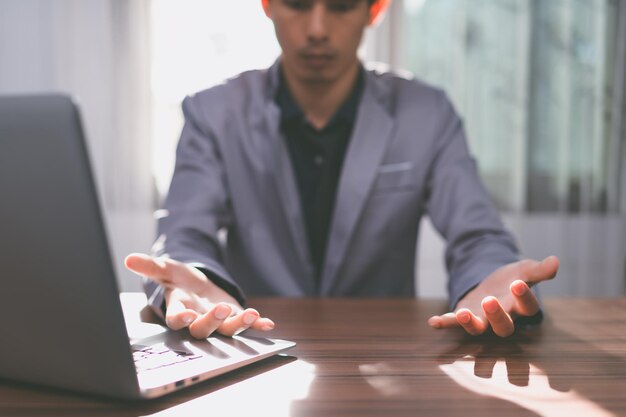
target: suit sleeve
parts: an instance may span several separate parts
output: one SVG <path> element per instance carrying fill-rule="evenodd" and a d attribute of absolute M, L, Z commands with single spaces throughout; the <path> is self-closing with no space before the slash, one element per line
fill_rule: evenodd
<path fill-rule="evenodd" d="M 441 115 L 439 133 L 435 139 L 436 147 L 427 185 L 427 212 L 435 227 L 447 241 L 445 259 L 449 277 L 448 286 L 449 302 L 451 311 L 463 296 L 477 285 L 492 272 L 501 266 L 519 259 L 517 248 L 511 235 L 505 230 L 498 213 L 479 177 L 476 164 L 469 152 L 462 123 L 445 95 L 441 94 L 439 107 Z"/>
<path fill-rule="evenodd" d="M 223 265 L 223 253 L 217 232 L 230 226 L 232 218 L 228 187 L 223 162 L 217 141 L 205 122 L 200 124 L 199 109 L 192 96 L 183 100 L 184 125 L 176 153 L 176 164 L 168 195 L 158 220 L 158 237 L 153 248 L 153 256 L 165 256 L 195 266 L 217 285 L 233 296 L 243 305 L 245 300 L 243 293 Z M 143 285 L 150 305 L 155 312 L 162 317 L 164 304 L 163 287 L 146 279 Z"/>

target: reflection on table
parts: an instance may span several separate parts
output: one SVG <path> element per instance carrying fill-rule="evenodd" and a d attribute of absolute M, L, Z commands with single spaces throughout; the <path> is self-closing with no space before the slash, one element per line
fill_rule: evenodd
<path fill-rule="evenodd" d="M 184 416 L 205 415 L 312 416 L 542 416 L 567 416 L 604 417 L 626 415 L 626 299 L 550 299 L 545 301 L 547 319 L 540 327 L 521 329 L 506 340 L 489 335 L 476 338 L 467 336 L 461 331 L 439 331 L 429 328 L 425 321 L 432 315 L 446 310 L 443 300 L 388 299 L 252 299 L 249 304 L 276 321 L 277 327 L 270 336 L 297 341 L 297 345 L 285 355 L 276 356 L 163 398 L 145 402 L 121 402 L 63 392 L 6 381 L 0 383 L 0 415 L 41 416 L 53 415 Z M 141 305 L 123 298 L 129 322 L 139 320 Z"/>

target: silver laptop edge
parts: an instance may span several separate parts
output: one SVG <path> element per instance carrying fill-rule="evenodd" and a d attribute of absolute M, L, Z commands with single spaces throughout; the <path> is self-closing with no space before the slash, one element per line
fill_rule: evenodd
<path fill-rule="evenodd" d="M 3 301 L 0 305 L 0 321 L 7 336 L 0 345 L 0 377 L 72 390 L 123 398 L 150 398 L 159 396 L 262 359 L 294 346 L 293 342 L 274 339 L 259 339 L 240 336 L 233 338 L 211 337 L 203 341 L 192 341 L 187 332 L 164 331 L 150 338 L 151 342 L 182 346 L 199 358 L 137 375 L 121 305 L 109 248 L 77 108 L 69 97 L 62 95 L 27 96 L 0 96 L 0 261 L 2 265 Z"/>

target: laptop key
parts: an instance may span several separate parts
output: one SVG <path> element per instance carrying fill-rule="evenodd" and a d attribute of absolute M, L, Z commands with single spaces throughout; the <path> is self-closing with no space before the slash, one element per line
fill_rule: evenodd
<path fill-rule="evenodd" d="M 138 372 L 143 371 L 156 369 L 178 363 L 200 358 L 202 356 L 191 352 L 179 350 L 173 350 L 162 344 L 151 346 L 133 345 L 132 348 L 135 365 Z"/>

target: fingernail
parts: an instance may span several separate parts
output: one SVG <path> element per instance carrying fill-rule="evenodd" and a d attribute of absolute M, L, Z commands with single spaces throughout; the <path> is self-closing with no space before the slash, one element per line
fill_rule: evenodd
<path fill-rule="evenodd" d="M 187 315 L 183 317 L 183 322 L 188 325 L 194 321 L 194 317 L 190 315 Z"/>
<path fill-rule="evenodd" d="M 514 291 L 515 295 L 520 296 L 524 295 L 526 292 L 526 286 L 524 285 L 518 284 L 513 286 L 513 293 Z"/>
<path fill-rule="evenodd" d="M 253 323 L 257 320 L 258 316 L 257 316 L 253 314 L 246 314 L 245 316 L 244 314 L 243 320 L 244 324 L 249 325 Z"/>
<path fill-rule="evenodd" d="M 227 318 L 230 313 L 230 309 L 227 307 L 222 305 L 218 305 L 215 311 L 215 318 L 219 320 L 223 320 Z"/>
<path fill-rule="evenodd" d="M 484 310 L 488 313 L 496 313 L 498 309 L 498 307 L 497 303 L 491 300 L 488 300 L 490 301 L 484 303 L 483 306 Z"/>
<path fill-rule="evenodd" d="M 441 324 L 439 320 L 433 317 L 428 320 L 428 323 L 431 327 L 436 328 L 440 328 L 441 326 Z"/>
<path fill-rule="evenodd" d="M 457 317 L 458 320 L 463 323 L 468 323 L 471 321 L 471 317 L 469 313 L 464 311 L 458 314 Z"/>
<path fill-rule="evenodd" d="M 268 323 L 266 323 L 263 328 L 265 330 L 273 330 L 275 328 L 275 324 L 272 322 Z"/>

